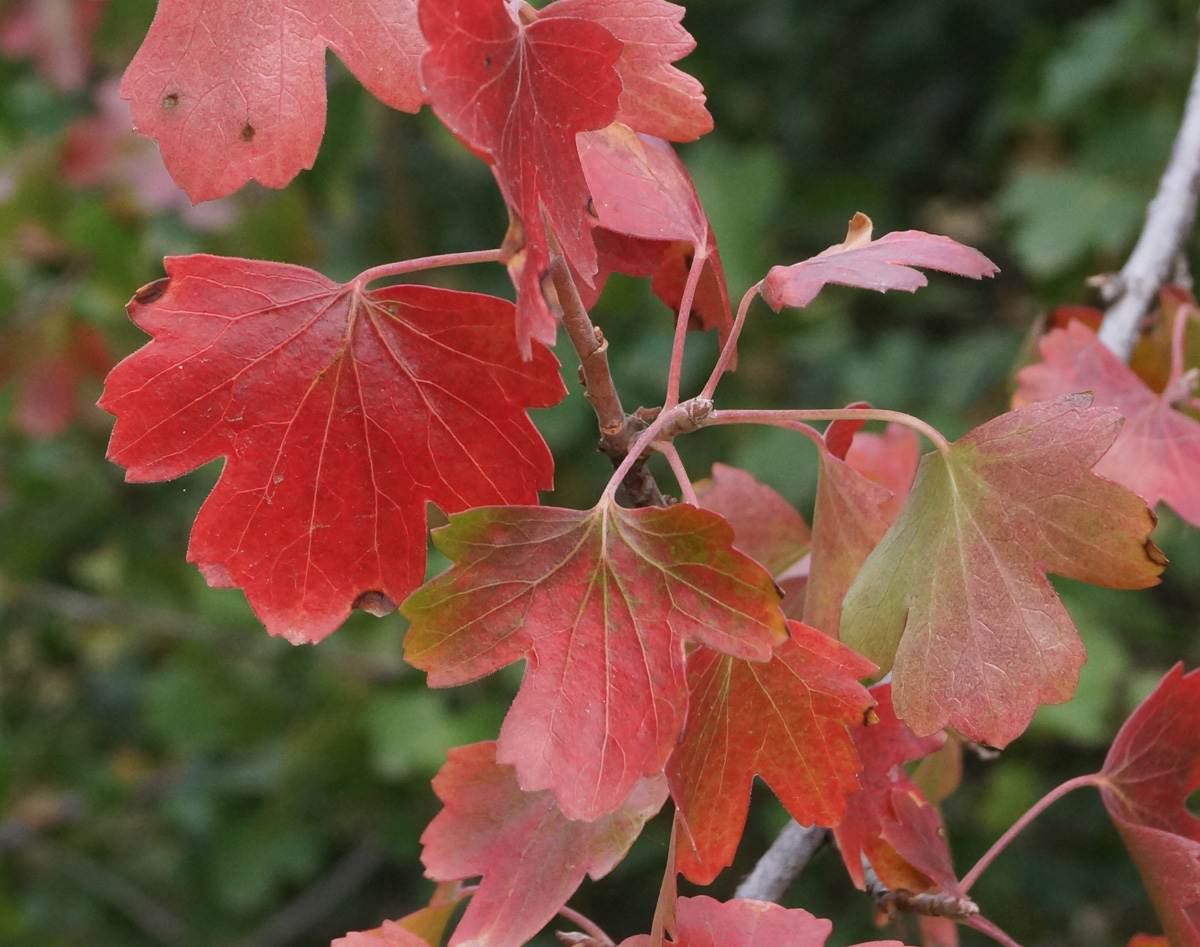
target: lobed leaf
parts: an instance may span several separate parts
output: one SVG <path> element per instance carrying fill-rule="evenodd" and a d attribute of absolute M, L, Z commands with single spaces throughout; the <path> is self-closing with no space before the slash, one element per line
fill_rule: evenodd
<path fill-rule="evenodd" d="M 652 290 L 671 310 L 679 309 L 691 265 L 698 256 L 703 257 L 688 328 L 694 329 L 717 329 L 719 344 L 723 345 L 733 324 L 724 273 L 713 231 L 685 166 L 667 142 L 638 133 L 618 122 L 603 129 L 577 135 L 580 160 L 588 183 L 598 226 L 593 230 L 599 263 L 593 291 L 583 293 L 586 306 L 595 302 L 610 272 L 618 272 L 637 277 L 652 277 Z"/>
<path fill-rule="evenodd" d="M 668 793 L 663 777 L 657 776 L 640 781 L 614 811 L 589 822 L 568 820 L 547 791 L 525 792 L 519 788 L 513 767 L 497 763 L 495 742 L 484 742 L 450 750 L 447 761 L 432 783 L 444 807 L 422 835 L 422 860 L 430 876 L 440 881 L 483 877 L 449 943 L 515 947 L 524 944 L 552 918 L 576 890 L 586 874 L 598 881 L 623 858 L 644 825 L 661 807 Z"/>
<path fill-rule="evenodd" d="M 1176 665 L 1121 727 L 1098 778 L 1104 804 L 1131 853 L 1154 904 L 1169 942 L 1175 947 L 1195 947 L 1200 944 L 1200 820 L 1188 809 L 1187 799 L 1200 785 L 1200 670 L 1183 674 L 1182 665 Z"/>
<path fill-rule="evenodd" d="M 680 898 L 678 902 L 677 935 L 670 943 L 674 947 L 823 947 L 832 930 L 831 921 L 817 918 L 803 909 L 788 909 L 770 902 L 747 899 L 737 899 L 723 903 L 705 896 L 690 898 Z M 649 935 L 639 935 L 623 941 L 620 947 L 650 947 Z M 903 947 L 899 941 L 874 941 L 857 947 Z"/>
<path fill-rule="evenodd" d="M 866 562 L 846 595 L 841 624 L 841 639 L 893 674 L 897 713 L 921 736 L 953 725 L 970 739 L 1002 747 L 1022 732 L 1039 703 L 1060 703 L 1072 696 L 1085 653 L 1073 625 L 1045 573 L 1126 589 L 1155 585 L 1166 561 L 1148 538 L 1155 521 L 1139 498 L 1090 471 L 1116 436 L 1119 418 L 1114 410 L 1091 408 L 1087 397 L 1070 397 L 1020 408 L 979 427 L 942 452 L 925 455 L 905 508 Z"/>
<path fill-rule="evenodd" d="M 228 195 L 252 179 L 271 187 L 281 187 L 314 162 L 324 130 L 326 106 L 325 49 L 332 48 L 369 91 L 391 107 L 416 113 L 425 100 L 417 74 L 417 63 L 426 46 L 417 25 L 417 0 L 304 0 L 290 5 L 273 0 L 219 0 L 202 4 L 179 0 L 162 0 L 143 44 L 125 72 L 120 94 L 130 100 L 135 129 L 158 142 L 167 169 L 195 203 Z"/>
<path fill-rule="evenodd" d="M 547 230 L 552 231 L 567 259 L 588 285 L 597 271 L 596 255 L 585 213 L 589 197 L 576 146 L 575 134 L 604 127 L 616 118 L 622 83 L 614 66 L 624 47 L 604 26 L 574 17 L 543 16 L 528 24 L 519 21 L 502 0 L 425 0 L 420 6 L 420 24 L 431 47 L 421 62 L 421 73 L 434 112 L 459 139 L 490 162 L 506 202 L 519 221 L 514 233 L 519 234 L 510 264 L 519 293 L 518 343 L 527 352 L 531 340 L 553 344 L 557 324 L 541 289 L 550 265 Z"/>
<path fill-rule="evenodd" d="M 803 824 L 835 825 L 842 817 L 847 793 L 857 792 L 859 763 L 846 725 L 859 722 L 874 701 L 857 680 L 874 672 L 874 665 L 822 633 L 797 622 L 789 622 L 790 638 L 777 646 L 769 662 L 748 662 L 698 647 L 688 658 L 690 697 L 687 726 L 667 765 L 672 795 L 687 825 L 677 855 L 679 870 L 695 883 L 710 884 L 722 868 L 731 864 L 744 829 L 754 775 L 762 776 L 793 818 Z"/>
<path fill-rule="evenodd" d="M 885 291 L 896 289 L 912 292 L 928 284 L 926 277 L 913 267 L 930 268 L 978 279 L 993 276 L 999 269 L 982 254 L 947 237 L 916 231 L 892 232 L 876 240 L 871 240 L 872 224 L 865 214 L 857 213 L 850 223 L 846 239 L 842 244 L 831 246 L 816 256 L 791 266 L 776 266 L 770 270 L 762 285 L 762 297 L 776 312 L 785 306 L 804 308 L 827 283 Z"/>
<path fill-rule="evenodd" d="M 705 106 L 705 97 L 699 81 L 671 65 L 695 49 L 695 41 L 681 25 L 686 8 L 663 0 L 557 0 L 540 11 L 543 17 L 561 16 L 578 17 L 601 25 L 624 45 L 615 67 L 622 83 L 617 120 L 637 132 L 679 142 L 692 141 L 712 130 L 713 121 Z"/>
<path fill-rule="evenodd" d="M 127 481 L 169 480 L 223 455 L 229 461 L 194 525 L 188 553 L 213 587 L 241 587 L 269 631 L 297 643 L 318 641 L 334 630 L 356 605 L 382 614 L 417 586 L 425 574 L 425 501 L 452 512 L 484 503 L 531 502 L 551 482 L 552 458 L 524 409 L 556 403 L 564 393 L 555 358 L 540 347 L 530 362 L 522 362 L 512 336 L 513 306 L 501 299 L 412 285 L 365 293 L 298 266 L 199 255 L 166 260 L 167 277 L 140 290 L 128 307 L 132 320 L 155 338 L 111 371 L 100 405 L 117 416 L 108 457 L 127 468 Z"/>
<path fill-rule="evenodd" d="M 529 792 L 550 788 L 568 819 L 593 819 L 619 806 L 639 779 L 661 771 L 683 728 L 687 705 L 683 643 L 691 641 L 744 658 L 763 661 L 787 632 L 772 579 L 757 564 L 732 548 L 732 529 L 717 516 L 686 505 L 628 511 L 606 501 L 591 511 L 527 507 L 483 508 L 452 516 L 449 525 L 434 532 L 435 543 L 455 565 L 417 591 L 402 607 L 412 623 L 404 644 L 408 661 L 428 672 L 431 687 L 469 682 L 524 657 L 527 663 L 524 680 L 500 732 L 498 760 L 515 766 L 521 787 Z"/>
<path fill-rule="evenodd" d="M 876 702 L 874 712 L 865 721 L 849 730 L 861 763 L 860 790 L 847 796 L 846 816 L 834 829 L 839 851 L 851 878 L 859 889 L 865 889 L 864 857 L 889 889 L 925 890 L 930 879 L 901 856 L 884 836 L 884 823 L 901 821 L 894 806 L 895 793 L 922 795 L 902 764 L 926 757 L 940 749 L 946 740 L 943 733 L 917 738 L 904 721 L 897 717 L 892 700 L 892 684 L 884 683 L 870 688 L 870 695 Z"/>

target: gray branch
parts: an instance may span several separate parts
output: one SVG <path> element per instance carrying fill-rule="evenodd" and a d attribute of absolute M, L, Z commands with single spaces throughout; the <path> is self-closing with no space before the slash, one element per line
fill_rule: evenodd
<path fill-rule="evenodd" d="M 1170 282 L 1193 229 L 1200 186 L 1200 63 L 1199 59 L 1186 102 L 1183 119 L 1156 195 L 1148 207 L 1146 221 L 1133 252 L 1115 281 L 1116 298 L 1106 312 L 1099 334 L 1100 340 L 1123 361 L 1128 362 L 1141 332 L 1144 320 L 1159 290 Z"/>
<path fill-rule="evenodd" d="M 820 826 L 803 827 L 791 819 L 787 825 L 736 891 L 735 897 L 769 901 L 778 901 L 815 854 L 826 841 L 829 835 L 828 829 Z"/>

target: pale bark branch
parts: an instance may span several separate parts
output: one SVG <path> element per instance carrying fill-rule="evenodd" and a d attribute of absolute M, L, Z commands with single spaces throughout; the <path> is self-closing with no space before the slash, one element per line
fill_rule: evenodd
<path fill-rule="evenodd" d="M 1099 334 L 1100 340 L 1123 361 L 1128 362 L 1142 330 L 1144 320 L 1161 288 L 1172 281 L 1193 229 L 1200 190 L 1200 60 L 1198 56 L 1197 68 L 1191 83 L 1182 120 L 1167 167 L 1160 181 L 1157 193 L 1147 209 L 1146 221 L 1133 252 L 1113 284 L 1110 295 L 1116 293 L 1105 315 Z"/>
<path fill-rule="evenodd" d="M 820 826 L 802 827 L 794 820 L 790 820 L 774 842 L 737 889 L 735 897 L 769 901 L 778 901 L 796 878 L 829 837 L 829 830 Z"/>

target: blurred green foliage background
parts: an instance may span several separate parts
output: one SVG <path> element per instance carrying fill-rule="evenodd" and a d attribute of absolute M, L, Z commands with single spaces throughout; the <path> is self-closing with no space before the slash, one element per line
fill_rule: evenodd
<path fill-rule="evenodd" d="M 403 619 L 357 616 L 319 648 L 295 648 L 262 632 L 238 591 L 210 591 L 184 557 L 191 520 L 220 469 L 216 464 L 173 483 L 129 486 L 103 456 L 110 419 L 93 406 L 105 367 L 144 343 L 123 312 L 135 288 L 160 276 L 162 256 L 202 251 L 308 264 L 339 280 L 391 259 L 497 245 L 507 220 L 489 173 L 425 112 L 413 118 L 374 102 L 331 56 L 329 126 L 316 166 L 281 193 L 252 186 L 218 204 L 192 209 L 163 181 L 154 146 L 130 136 L 113 85 L 154 16 L 152 0 L 20 0 L 0 7 L 0 446 L 0 944 L 18 947 L 314 946 L 416 908 L 433 887 L 420 876 L 418 835 L 439 807 L 428 785 L 449 746 L 495 736 L 520 669 L 453 691 L 432 691 L 401 659 Z M 836 407 L 857 399 L 922 415 L 953 437 L 1004 409 L 1014 363 L 1035 316 L 1061 301 L 1089 302 L 1084 277 L 1119 268 L 1133 241 L 1171 143 L 1195 57 L 1195 5 L 1177 0 L 906 0 L 902 3 L 696 0 L 685 19 L 699 46 L 684 65 L 705 83 L 717 131 L 682 150 L 713 219 L 735 299 L 772 264 L 794 262 L 840 240 L 854 211 L 870 213 L 878 233 L 917 226 L 981 247 L 1003 270 L 986 285 L 940 276 L 913 298 L 829 289 L 805 312 L 753 311 L 737 372 L 719 393 L 725 405 Z M 995 762 L 968 757 L 965 786 L 944 806 L 962 870 L 1031 802 L 1062 779 L 1097 768 L 1120 721 L 1176 659 L 1200 664 L 1200 538 L 1163 510 L 1158 541 L 1173 561 L 1159 590 L 1129 594 L 1059 583 L 1091 655 L 1075 700 L 1040 713 L 1030 733 Z M 1027 945 L 1124 945 L 1135 931 L 1158 931 L 1148 900 L 1097 799 L 1081 796 L 1059 804 L 986 874 L 974 892 L 990 916 Z M 661 403 L 672 318 L 641 283 L 616 277 L 597 310 L 626 407 Z M 683 440 L 680 449 L 697 479 L 715 459 L 747 468 L 808 512 L 816 479 L 810 446 L 782 431 L 719 429 Z M 558 457 L 556 505 L 591 506 L 609 475 L 566 343 L 558 347 L 572 396 L 535 417 Z M 648 929 L 669 828 L 660 816 L 610 880 L 585 886 L 575 902 L 618 938 Z M 834 946 L 872 937 L 871 909 L 827 850 L 805 872 L 787 902 L 835 919 Z M 98 22 L 89 52 L 56 35 L 58 58 L 35 60 L 21 30 L 31 17 Z M 712 891 L 725 898 L 786 818 L 764 790 L 738 860 Z M 509 293 L 504 272 L 437 273 L 442 283 Z M 686 383 L 699 384 L 716 354 L 712 338 L 691 339 Z"/>

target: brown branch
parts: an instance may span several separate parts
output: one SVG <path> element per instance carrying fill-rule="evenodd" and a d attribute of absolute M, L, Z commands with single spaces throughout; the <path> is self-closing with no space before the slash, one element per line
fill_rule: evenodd
<path fill-rule="evenodd" d="M 552 269 L 552 278 L 563 315 L 563 324 L 580 361 L 580 378 L 585 390 L 585 396 L 595 411 L 601 434 L 600 451 L 608 456 L 614 467 L 619 467 L 637 436 L 646 427 L 646 419 L 640 414 L 628 415 L 624 409 L 612 378 L 607 356 L 608 344 L 601 330 L 593 324 L 579 294 L 572 275 L 564 259 L 558 255 Z M 636 462 L 621 483 L 626 497 L 635 506 L 665 506 L 666 502 L 643 458 Z"/>
<path fill-rule="evenodd" d="M 1144 321 L 1160 289 L 1174 279 L 1193 229 L 1200 190 L 1200 60 L 1198 56 L 1197 68 L 1191 83 L 1182 120 L 1167 167 L 1160 181 L 1156 195 L 1148 207 L 1145 224 L 1133 252 L 1118 276 L 1111 282 L 1107 301 L 1111 303 L 1104 317 L 1099 334 L 1101 341 L 1123 361 L 1128 362 L 1142 330 Z"/>
<path fill-rule="evenodd" d="M 865 889 L 875 902 L 876 907 L 893 919 L 903 914 L 947 918 L 965 923 L 979 913 L 979 908 L 971 899 L 946 892 L 915 893 L 903 888 L 892 890 L 883 883 L 864 857 L 863 862 Z"/>
<path fill-rule="evenodd" d="M 778 901 L 815 854 L 829 838 L 829 830 L 820 826 L 802 827 L 794 820 L 790 820 L 771 846 L 759 860 L 752 871 L 736 890 L 735 897 L 769 901 Z"/>

